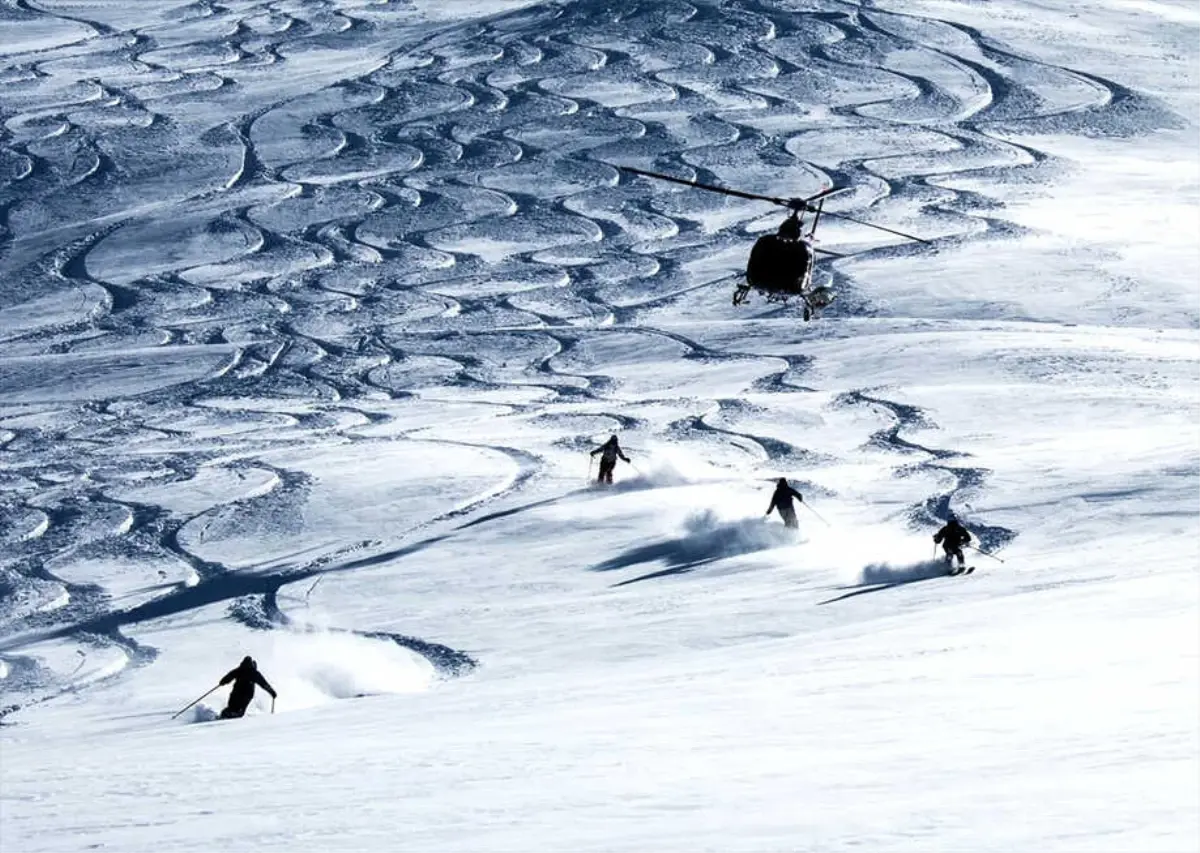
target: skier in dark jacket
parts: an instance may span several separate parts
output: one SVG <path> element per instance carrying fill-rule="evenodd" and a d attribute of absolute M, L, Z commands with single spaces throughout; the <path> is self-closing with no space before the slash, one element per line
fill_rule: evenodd
<path fill-rule="evenodd" d="M 590 455 L 594 458 L 597 454 L 601 454 L 598 477 L 597 482 L 611 484 L 613 471 L 615 467 L 617 458 L 629 463 L 630 461 L 622 452 L 616 435 L 612 435 L 606 443 L 592 451 Z"/>
<path fill-rule="evenodd" d="M 799 526 L 792 498 L 803 502 L 802 495 L 790 486 L 785 478 L 780 477 L 766 513 L 768 517 L 772 511 L 777 509 L 787 528 L 795 529 Z"/>
<path fill-rule="evenodd" d="M 962 548 L 971 542 L 972 536 L 958 521 L 954 515 L 950 515 L 946 524 L 932 536 L 935 544 L 941 544 L 945 553 L 945 558 L 948 565 L 952 563 L 953 559 L 957 558 L 960 571 L 965 567 L 965 559 Z"/>
<path fill-rule="evenodd" d="M 256 663 L 250 656 L 246 656 L 238 666 L 221 678 L 219 684 L 224 685 L 233 682 L 233 687 L 230 694 L 227 707 L 220 714 L 221 719 L 242 718 L 254 695 L 256 684 L 266 690 L 274 700 L 278 696 L 276 692 L 258 670 Z"/>

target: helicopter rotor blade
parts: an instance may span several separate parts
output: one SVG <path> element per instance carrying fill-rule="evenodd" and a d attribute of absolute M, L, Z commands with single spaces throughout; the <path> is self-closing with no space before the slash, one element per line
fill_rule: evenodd
<path fill-rule="evenodd" d="M 932 245 L 932 241 L 893 229 L 868 222 L 844 214 L 827 211 L 823 215 L 844 219 L 848 221 L 905 238 L 906 239 L 925 244 Z"/>
<path fill-rule="evenodd" d="M 800 212 L 812 211 L 817 208 L 809 203 L 849 188 L 829 188 L 809 198 L 786 198 L 750 193 L 640 169 L 634 167 L 618 165 L 614 168 L 633 174 L 745 199 L 765 201 Z M 826 211 L 824 215 L 840 218 L 918 242 L 931 245 L 932 241 L 886 227 L 877 225 L 843 214 Z"/>
<path fill-rule="evenodd" d="M 745 192 L 648 171 L 626 166 L 617 166 L 616 168 L 633 174 L 667 181 L 691 187 L 751 200 L 758 200 L 770 202 L 782 206 L 789 206 L 789 200 L 787 199 Z"/>
<path fill-rule="evenodd" d="M 810 236 L 815 235 L 823 210 L 824 198 L 821 198 L 817 204 L 814 218 L 810 228 Z"/>
<path fill-rule="evenodd" d="M 803 200 L 807 204 L 820 201 L 831 195 L 851 189 L 848 187 L 830 187 L 818 193 Z"/>

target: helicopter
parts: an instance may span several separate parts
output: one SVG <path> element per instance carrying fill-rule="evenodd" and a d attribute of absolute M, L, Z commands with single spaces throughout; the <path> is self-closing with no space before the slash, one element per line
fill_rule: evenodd
<path fill-rule="evenodd" d="M 766 201 L 787 208 L 790 212 L 775 234 L 767 234 L 757 239 L 748 259 L 744 282 L 735 286 L 732 302 L 734 306 L 745 304 L 752 290 L 757 290 L 770 302 L 786 303 L 797 296 L 803 303 L 803 318 L 806 322 L 820 315 L 821 310 L 832 304 L 836 295 L 832 288 L 825 285 L 813 286 L 812 278 L 817 253 L 839 258 L 847 255 L 815 247 L 815 232 L 822 215 L 824 201 L 832 195 L 846 191 L 850 187 L 830 187 L 809 197 L 785 198 L 756 194 L 625 166 L 617 166 L 628 173 L 745 199 Z M 824 215 L 837 217 L 914 241 L 927 244 L 931 241 L 883 226 L 876 225 L 841 213 L 824 211 Z M 805 222 L 808 213 L 814 214 L 811 222 Z"/>

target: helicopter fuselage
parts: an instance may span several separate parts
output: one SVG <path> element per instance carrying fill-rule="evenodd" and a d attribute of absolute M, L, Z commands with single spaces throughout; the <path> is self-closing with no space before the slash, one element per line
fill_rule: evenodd
<path fill-rule="evenodd" d="M 799 298 L 804 304 L 804 319 L 809 320 L 834 301 L 834 292 L 828 287 L 812 287 L 815 253 L 811 240 L 802 237 L 790 238 L 776 233 L 759 237 L 752 249 L 747 267 L 745 282 L 734 289 L 733 305 L 746 303 L 751 289 L 759 290 L 769 301 L 786 302 L 792 298 Z"/>
<path fill-rule="evenodd" d="M 747 284 L 765 293 L 786 296 L 800 296 L 810 288 L 813 266 L 813 250 L 811 244 L 803 239 L 788 240 L 773 233 L 759 238 L 752 249 L 748 262 L 746 273 Z"/>
<path fill-rule="evenodd" d="M 817 252 L 840 257 L 837 253 L 816 249 L 813 244 L 816 229 L 823 212 L 824 201 L 834 194 L 846 191 L 848 187 L 830 187 L 806 198 L 784 198 L 751 193 L 702 182 L 648 171 L 630 166 L 619 166 L 625 172 L 735 197 L 764 201 L 788 208 L 791 212 L 777 234 L 760 237 L 755 243 L 749 259 L 744 283 L 737 284 L 732 302 L 736 306 L 746 302 L 752 289 L 759 290 L 769 301 L 784 302 L 793 297 L 799 297 L 804 303 L 803 317 L 807 322 L 833 303 L 836 294 L 830 286 L 812 287 L 814 259 Z M 921 243 L 930 245 L 930 241 L 889 227 L 873 224 L 840 212 L 826 212 L 825 214 Z M 816 214 L 805 233 L 804 215 L 810 212 Z"/>

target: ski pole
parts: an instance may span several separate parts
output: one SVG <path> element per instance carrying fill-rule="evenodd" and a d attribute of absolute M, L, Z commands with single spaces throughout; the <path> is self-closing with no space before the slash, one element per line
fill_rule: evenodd
<path fill-rule="evenodd" d="M 189 704 L 171 717 L 171 719 L 174 719 L 198 703 L 220 687 L 222 685 L 218 684 Z"/>
<path fill-rule="evenodd" d="M 814 509 L 807 503 L 801 500 L 802 505 L 809 509 L 827 528 L 832 526 Z"/>
<path fill-rule="evenodd" d="M 591 473 L 594 457 L 589 457 L 589 464 L 587 476 L 587 481 L 590 482 L 591 480 Z"/>
<path fill-rule="evenodd" d="M 990 557 L 1002 563 L 1006 562 L 997 556 L 993 554 L 975 546 L 968 544 L 967 546 L 980 553 Z"/>
<path fill-rule="evenodd" d="M 276 697 L 272 695 L 271 714 L 275 714 L 275 705 Z"/>

